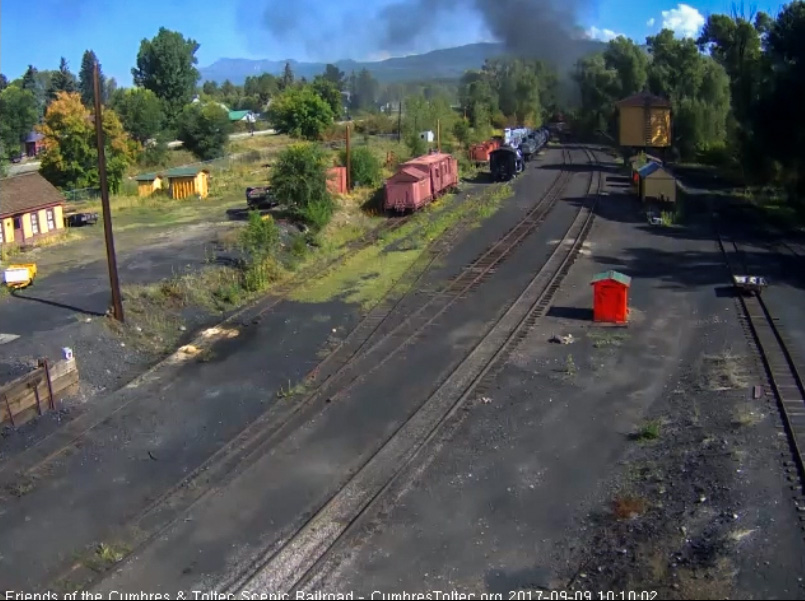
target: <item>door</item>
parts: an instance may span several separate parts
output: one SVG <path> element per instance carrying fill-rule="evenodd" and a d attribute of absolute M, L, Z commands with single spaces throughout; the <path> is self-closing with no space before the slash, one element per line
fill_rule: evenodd
<path fill-rule="evenodd" d="M 21 216 L 17 216 L 13 218 L 14 238 L 14 242 L 19 242 L 24 241 L 22 226 L 21 220 Z"/>

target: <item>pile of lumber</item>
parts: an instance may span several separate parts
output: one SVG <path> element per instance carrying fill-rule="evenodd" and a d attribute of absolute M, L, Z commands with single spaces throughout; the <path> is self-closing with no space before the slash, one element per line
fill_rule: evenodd
<path fill-rule="evenodd" d="M 43 413 L 57 409 L 60 400 L 78 391 L 79 377 L 75 356 L 49 365 L 45 360 L 40 360 L 38 368 L 0 387 L 0 425 L 18 426 Z"/>

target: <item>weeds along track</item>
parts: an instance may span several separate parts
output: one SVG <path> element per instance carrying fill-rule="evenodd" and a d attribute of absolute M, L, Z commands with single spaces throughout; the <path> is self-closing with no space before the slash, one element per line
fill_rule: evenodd
<path fill-rule="evenodd" d="M 764 367 L 779 410 L 793 456 L 793 463 L 787 463 L 790 479 L 798 483 L 792 485 L 802 527 L 805 532 L 805 454 L 805 387 L 796 361 L 782 331 L 778 328 L 777 321 L 760 293 L 753 292 L 739 295 L 739 300 L 743 314 Z M 737 241 L 720 229 L 716 223 L 717 242 L 725 258 L 731 276 L 740 275 L 755 275 L 749 268 L 746 258 Z"/>
<path fill-rule="evenodd" d="M 283 541 L 276 542 L 243 571 L 216 585 L 215 589 L 232 595 L 247 590 L 257 593 L 289 593 L 306 584 L 328 560 L 337 543 L 342 542 L 361 518 L 383 503 L 392 487 L 408 480 L 418 459 L 426 457 L 431 443 L 443 436 L 452 416 L 505 364 L 511 351 L 517 346 L 537 318 L 542 315 L 579 252 L 594 220 L 595 208 L 602 183 L 601 171 L 594 172 L 594 155 L 585 148 L 590 164 L 589 194 L 567 231 L 546 262 L 524 290 L 464 360 L 446 379 L 385 442 L 363 465 L 351 479 L 341 488 L 308 520 Z"/>
<path fill-rule="evenodd" d="M 395 284 L 386 296 L 366 315 L 341 344 L 307 376 L 308 383 L 316 387 L 307 394 L 288 403 L 280 402 L 265 412 L 178 483 L 150 503 L 125 526 L 127 543 L 130 548 L 139 547 L 169 528 L 175 519 L 230 480 L 252 462 L 323 409 L 337 393 L 343 393 L 383 365 L 467 292 L 476 287 L 535 229 L 541 224 L 561 197 L 572 176 L 570 171 L 561 171 L 546 193 L 521 221 L 438 291 L 426 298 L 412 310 L 405 307 L 405 301 L 429 268 L 452 248 L 457 237 L 471 225 L 470 220 L 462 220 L 428 247 Z M 386 229 L 377 233 L 373 240 L 398 229 L 413 216 L 393 219 Z M 71 568 L 59 580 L 75 581 L 78 574 Z M 563 163 L 570 163 L 570 151 L 563 148 Z M 371 245 L 362 239 L 355 251 Z M 90 580 L 96 580 L 96 575 L 90 575 Z"/>

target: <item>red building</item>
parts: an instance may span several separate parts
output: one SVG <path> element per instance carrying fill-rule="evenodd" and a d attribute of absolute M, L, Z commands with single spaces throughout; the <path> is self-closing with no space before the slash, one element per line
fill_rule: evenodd
<path fill-rule="evenodd" d="M 40 154 L 41 151 L 44 150 L 44 135 L 36 132 L 31 132 L 27 137 L 25 141 L 25 154 L 29 157 L 34 157 Z"/>
<path fill-rule="evenodd" d="M 631 283 L 630 277 L 615 271 L 612 270 L 600 273 L 594 276 L 591 282 L 593 289 L 593 317 L 595 322 L 626 323 L 628 319 L 628 293 Z"/>

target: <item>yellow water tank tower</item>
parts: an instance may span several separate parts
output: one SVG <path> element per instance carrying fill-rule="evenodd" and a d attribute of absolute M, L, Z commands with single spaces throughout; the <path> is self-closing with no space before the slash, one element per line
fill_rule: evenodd
<path fill-rule="evenodd" d="M 619 144 L 623 147 L 650 148 L 663 148 L 671 146 L 671 103 L 666 99 L 651 94 L 647 92 L 643 92 L 624 99 L 616 103 L 619 114 Z"/>

